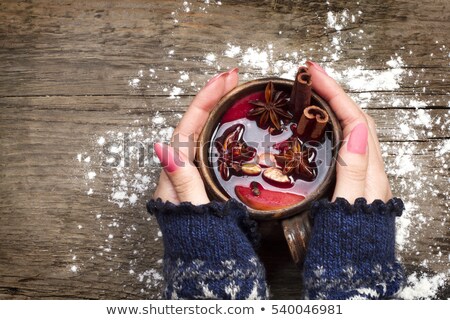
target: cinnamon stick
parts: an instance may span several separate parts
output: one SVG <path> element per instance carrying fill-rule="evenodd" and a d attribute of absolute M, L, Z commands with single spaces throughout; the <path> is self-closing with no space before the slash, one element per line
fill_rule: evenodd
<path fill-rule="evenodd" d="M 318 141 L 322 139 L 324 133 L 329 119 L 328 113 L 324 110 L 316 106 L 309 106 L 304 109 L 298 124 L 297 128 L 297 132 L 301 137 L 308 138 Z"/>
<path fill-rule="evenodd" d="M 293 112 L 295 117 L 299 118 L 305 108 L 311 105 L 311 75 L 309 72 L 307 67 L 301 66 L 298 70 L 295 79 L 290 99 L 290 107 Z"/>

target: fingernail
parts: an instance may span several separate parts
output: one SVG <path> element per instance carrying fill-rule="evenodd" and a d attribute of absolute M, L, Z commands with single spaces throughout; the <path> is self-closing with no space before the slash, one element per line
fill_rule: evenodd
<path fill-rule="evenodd" d="M 228 75 L 228 72 L 224 72 L 219 74 L 218 74 L 212 78 L 206 83 L 205 87 L 210 85 L 216 81 L 218 79 L 226 75 Z"/>
<path fill-rule="evenodd" d="M 305 63 L 309 66 L 307 67 L 311 67 L 311 66 L 315 68 L 315 69 L 328 76 L 328 75 L 324 69 L 318 64 L 312 61 L 309 61 L 309 60 Z"/>
<path fill-rule="evenodd" d="M 365 123 L 361 123 L 356 126 L 353 129 L 350 134 L 350 136 L 347 143 L 347 150 L 352 153 L 361 154 L 365 154 L 367 150 L 368 138 L 368 131 L 367 127 Z"/>
<path fill-rule="evenodd" d="M 228 75 L 234 73 L 238 73 L 239 72 L 239 68 L 235 67 L 237 68 L 234 68 L 227 72 Z"/>
<path fill-rule="evenodd" d="M 169 173 L 174 171 L 180 167 L 181 166 L 177 164 L 181 162 L 180 161 L 179 157 L 175 155 L 173 148 L 161 143 L 155 143 L 154 145 L 154 149 L 156 154 L 160 161 L 162 167 Z"/>

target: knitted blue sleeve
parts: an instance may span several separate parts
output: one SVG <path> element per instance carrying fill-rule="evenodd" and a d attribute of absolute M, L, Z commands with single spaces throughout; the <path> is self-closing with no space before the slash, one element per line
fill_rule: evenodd
<path fill-rule="evenodd" d="M 314 203 L 311 209 L 311 214 L 313 221 L 313 227 L 304 266 L 304 285 L 307 299 L 386 299 L 391 298 L 401 289 L 404 278 L 403 268 L 395 258 L 395 217 L 400 216 L 404 208 L 403 202 L 399 198 L 394 198 L 385 203 L 377 199 L 371 204 L 367 204 L 365 199 L 359 197 L 352 206 L 344 198 L 339 198 L 333 203 L 323 200 Z"/>
<path fill-rule="evenodd" d="M 147 204 L 148 211 L 156 216 L 158 222 L 163 235 L 164 249 L 164 268 L 165 288 L 164 295 L 166 299 L 263 299 L 268 297 L 268 292 L 265 280 L 265 270 L 256 255 L 253 246 L 257 241 L 256 223 L 249 219 L 247 209 L 235 200 L 230 200 L 224 203 L 213 201 L 206 205 L 196 206 L 186 202 L 177 205 L 159 200 L 149 200 Z"/>

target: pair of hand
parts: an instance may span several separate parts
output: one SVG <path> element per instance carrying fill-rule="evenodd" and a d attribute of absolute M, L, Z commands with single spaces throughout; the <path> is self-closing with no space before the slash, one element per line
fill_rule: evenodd
<path fill-rule="evenodd" d="M 365 197 L 370 204 L 374 199 L 379 199 L 385 202 L 392 197 L 388 179 L 385 172 L 379 144 L 373 119 L 362 111 L 359 107 L 343 90 L 320 66 L 313 62 L 307 62 L 313 81 L 313 90 L 328 102 L 340 121 L 345 139 L 339 152 L 339 156 L 344 161 L 337 161 L 336 168 L 337 172 L 336 185 L 332 200 L 338 197 L 345 198 L 352 204 L 357 197 Z M 210 80 L 194 99 L 172 136 L 177 137 L 177 141 L 187 145 L 176 150 L 170 146 L 158 142 L 154 147 L 164 169 L 161 174 L 159 183 L 153 197 L 177 204 L 181 202 L 190 202 L 196 205 L 205 204 L 210 201 L 208 197 L 201 177 L 193 162 L 197 138 L 205 124 L 210 112 L 221 98 L 238 84 L 238 71 L 236 67 L 231 71 L 219 74 Z"/>

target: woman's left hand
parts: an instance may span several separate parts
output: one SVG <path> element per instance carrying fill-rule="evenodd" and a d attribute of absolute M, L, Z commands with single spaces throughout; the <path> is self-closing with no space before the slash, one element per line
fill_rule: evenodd
<path fill-rule="evenodd" d="M 207 195 L 203 181 L 198 170 L 193 163 L 195 156 L 196 146 L 197 140 L 208 118 L 210 112 L 221 98 L 238 84 L 238 69 L 235 68 L 227 72 L 222 73 L 213 77 L 197 95 L 194 99 L 175 130 L 171 140 L 171 146 L 161 143 L 155 143 L 154 148 L 156 154 L 160 160 L 161 165 L 164 169 L 161 173 L 158 185 L 153 196 L 154 199 L 160 198 L 164 201 L 169 201 L 176 204 L 183 202 L 190 202 L 195 205 L 207 204 L 210 201 Z"/>

